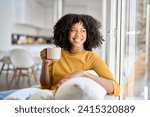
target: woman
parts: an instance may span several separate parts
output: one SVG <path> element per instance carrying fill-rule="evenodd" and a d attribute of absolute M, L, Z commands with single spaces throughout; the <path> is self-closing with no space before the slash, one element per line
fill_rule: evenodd
<path fill-rule="evenodd" d="M 79 14 L 68 14 L 64 16 L 55 24 L 54 29 L 54 41 L 55 45 L 62 48 L 62 50 L 61 59 L 58 61 L 48 60 L 46 55 L 47 51 L 44 48 L 41 52 L 41 58 L 43 62 L 42 65 L 42 69 L 40 79 L 40 81 L 42 88 L 46 89 L 50 89 L 55 91 L 62 83 L 70 79 L 79 77 L 81 76 L 89 78 L 93 80 L 106 89 L 107 93 L 110 95 L 119 96 L 120 92 L 120 89 L 118 84 L 114 78 L 112 74 L 103 60 L 94 52 L 92 52 L 92 48 L 100 47 L 102 44 L 103 39 L 99 29 L 101 26 L 100 22 L 99 22 L 91 16 L 87 15 Z M 85 71 L 87 70 L 93 70 L 100 76 L 95 76 L 90 74 Z"/>

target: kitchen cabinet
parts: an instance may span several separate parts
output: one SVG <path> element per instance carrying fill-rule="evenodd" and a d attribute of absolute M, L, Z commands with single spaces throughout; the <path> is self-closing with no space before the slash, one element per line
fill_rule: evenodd
<path fill-rule="evenodd" d="M 45 8 L 35 0 L 13 0 L 13 18 L 14 16 L 13 20 L 15 24 L 22 24 L 33 27 L 38 28 L 44 28 L 45 24 L 44 25 L 45 17 Z"/>

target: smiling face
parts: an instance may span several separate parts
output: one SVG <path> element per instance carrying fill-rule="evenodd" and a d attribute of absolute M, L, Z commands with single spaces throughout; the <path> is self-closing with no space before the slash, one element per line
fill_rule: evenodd
<path fill-rule="evenodd" d="M 84 27 L 82 22 L 81 22 L 74 24 L 69 31 L 69 41 L 71 45 L 71 49 L 75 48 L 73 49 L 77 48 L 80 49 L 84 49 L 84 45 L 83 45 L 86 40 L 87 34 L 86 29 Z"/>

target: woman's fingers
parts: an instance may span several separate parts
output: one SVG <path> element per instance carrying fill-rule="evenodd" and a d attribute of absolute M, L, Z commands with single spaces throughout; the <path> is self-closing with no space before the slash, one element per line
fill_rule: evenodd
<path fill-rule="evenodd" d="M 58 82 L 60 83 L 57 84 L 57 88 L 59 88 L 62 84 L 68 80 L 70 79 L 64 79 Z"/>
<path fill-rule="evenodd" d="M 46 48 L 44 49 L 40 52 L 40 55 L 42 59 L 46 59 L 47 57 L 47 52 Z"/>
<path fill-rule="evenodd" d="M 47 49 L 45 48 L 40 52 L 40 56 L 44 63 L 48 64 L 50 60 L 47 59 Z"/>

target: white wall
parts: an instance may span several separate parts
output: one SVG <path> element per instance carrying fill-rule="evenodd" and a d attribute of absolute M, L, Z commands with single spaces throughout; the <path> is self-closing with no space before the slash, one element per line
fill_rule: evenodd
<path fill-rule="evenodd" d="M 31 27 L 29 25 L 27 26 L 27 25 L 19 25 L 19 24 L 14 24 L 13 0 L 0 0 L 0 14 L 2 15 L 0 16 L 0 51 L 7 51 L 10 50 L 12 48 L 12 44 L 11 44 L 11 35 L 12 33 L 19 33 L 19 34 L 43 35 L 43 36 L 50 36 L 51 33 L 51 29 L 48 29 L 48 30 L 40 30 L 40 29 L 37 29 L 31 26 Z M 50 24 L 47 23 L 48 21 L 44 21 L 44 23 L 47 23 L 47 24 L 43 24 L 43 25 L 47 25 L 48 24 L 49 26 L 46 27 L 50 27 Z M 46 14 L 40 13 L 41 17 L 43 17 L 43 15 L 46 15 Z M 49 14 L 48 16 L 51 16 L 51 14 Z M 46 13 L 49 11 L 47 10 Z M 41 19 L 38 19 L 38 20 L 41 20 Z"/>
<path fill-rule="evenodd" d="M 12 13 L 11 6 L 11 1 L 9 0 L 1 0 L 0 3 L 0 15 L 1 13 L 0 20 L 0 50 L 6 51 L 11 48 L 11 35 L 12 19 L 12 15 L 11 11 Z"/>
<path fill-rule="evenodd" d="M 43 25 L 44 25 L 46 29 L 38 29 L 34 27 L 27 25 L 14 24 L 13 19 L 14 21 L 13 14 L 13 0 L 0 0 L 0 12 L 1 16 L 0 21 L 0 50 L 2 50 L 6 51 L 12 47 L 11 42 L 11 34 L 13 33 L 28 34 L 35 35 L 40 34 L 38 35 L 48 36 L 52 35 L 53 20 L 53 9 L 51 6 L 50 8 L 48 7 L 45 9 L 45 14 L 43 12 L 44 12 L 43 9 L 40 14 L 42 18 L 45 15 L 45 17 L 46 17 Z M 78 2 L 77 2 L 73 0 L 65 0 L 65 4 L 64 2 L 65 7 L 64 9 L 64 13 L 71 12 L 75 12 L 91 14 L 95 17 L 101 20 L 102 16 L 102 0 L 89 0 L 87 3 L 87 0 L 78 0 Z M 23 0 L 18 0 L 21 1 Z M 40 18 L 39 20 L 41 20 Z"/>
<path fill-rule="evenodd" d="M 64 0 L 64 9 L 63 14 L 72 13 L 86 14 L 91 15 L 101 21 L 102 19 L 102 12 L 103 8 L 102 10 L 103 5 L 102 7 L 103 0 Z"/>
<path fill-rule="evenodd" d="M 37 35 L 37 30 L 36 29 L 29 26 L 30 25 L 26 26 L 28 25 L 17 24 L 13 24 L 12 28 L 13 26 L 12 31 L 12 33 L 22 34 L 33 35 Z"/>

